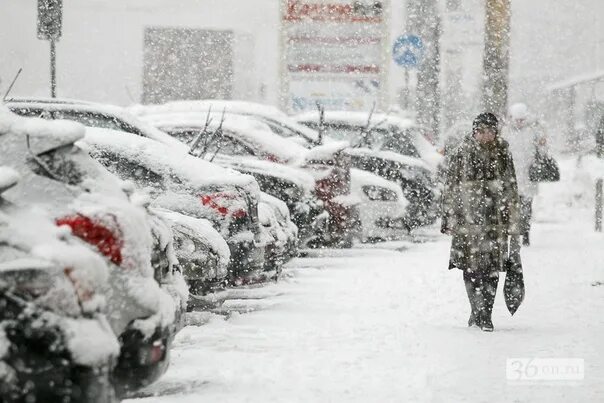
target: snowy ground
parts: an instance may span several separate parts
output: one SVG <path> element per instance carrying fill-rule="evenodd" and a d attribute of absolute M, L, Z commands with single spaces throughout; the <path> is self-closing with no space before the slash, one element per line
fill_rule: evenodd
<path fill-rule="evenodd" d="M 563 183 L 546 186 L 536 203 L 537 221 L 534 226 L 533 245 L 522 252 L 527 292 L 526 300 L 512 319 L 507 311 L 501 293 L 503 282 L 501 278 L 494 315 L 495 333 L 487 333 L 465 327 L 469 311 L 460 271 L 447 271 L 449 240 L 432 230 L 414 240 L 343 251 L 330 251 L 291 262 L 284 279 L 277 284 L 235 292 L 223 307 L 223 313 L 193 315 L 189 320 L 202 326 L 187 326 L 176 338 L 171 367 L 164 378 L 129 403 L 158 402 L 408 402 L 499 402 L 573 402 L 604 401 L 604 235 L 594 234 L 589 195 L 580 197 L 591 184 L 584 172 L 575 170 L 571 162 L 564 164 Z M 583 381 L 517 384 L 506 379 L 507 358 L 584 358 L 585 374 Z"/>

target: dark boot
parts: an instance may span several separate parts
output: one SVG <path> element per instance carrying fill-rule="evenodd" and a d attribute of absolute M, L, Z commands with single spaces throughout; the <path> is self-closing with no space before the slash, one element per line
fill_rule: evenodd
<path fill-rule="evenodd" d="M 479 325 L 481 330 L 487 332 L 491 332 L 495 329 L 494 328 L 490 315 L 484 315 L 484 316 L 481 320 Z"/>
<path fill-rule="evenodd" d="M 467 271 L 464 271 L 464 280 L 465 286 L 467 293 L 468 299 L 470 303 L 471 311 L 470 316 L 468 320 L 468 327 L 478 325 L 478 310 L 476 294 L 476 287 L 480 285 L 476 283 L 476 279 L 474 275 Z"/>
<path fill-rule="evenodd" d="M 499 276 L 498 272 L 493 272 L 483 278 L 483 286 L 484 304 L 479 317 L 479 322 L 478 324 L 481 329 L 486 332 L 492 332 L 494 328 L 492 321 L 492 314 L 498 282 Z"/>

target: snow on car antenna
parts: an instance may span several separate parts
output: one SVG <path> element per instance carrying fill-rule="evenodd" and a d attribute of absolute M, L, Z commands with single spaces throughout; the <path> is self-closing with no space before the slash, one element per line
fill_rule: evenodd
<path fill-rule="evenodd" d="M 203 130 L 200 132 L 191 144 L 189 152 L 190 155 L 194 155 L 195 150 L 199 144 L 203 136 L 207 133 L 207 129 L 209 125 L 210 125 L 212 121 L 211 114 L 212 109 L 212 105 L 210 105 L 210 106 L 207 113 L 206 119 Z M 204 149 L 207 148 L 207 141 L 204 141 Z"/>

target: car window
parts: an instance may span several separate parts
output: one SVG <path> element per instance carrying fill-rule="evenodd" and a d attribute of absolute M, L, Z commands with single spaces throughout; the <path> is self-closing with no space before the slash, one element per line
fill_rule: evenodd
<path fill-rule="evenodd" d="M 29 156 L 27 163 L 35 174 L 54 180 L 71 185 L 79 185 L 84 181 L 85 174 L 78 164 L 71 158 L 71 154 L 80 150 L 71 144 L 59 147 L 35 156 L 33 155 Z"/>
<path fill-rule="evenodd" d="M 50 118 L 49 114 L 41 109 L 36 108 L 22 107 L 17 107 L 11 106 L 10 109 L 13 112 L 18 115 L 26 117 L 40 117 L 48 119 Z M 43 116 L 43 115 L 47 115 L 48 116 Z"/>
<path fill-rule="evenodd" d="M 107 152 L 95 153 L 95 158 L 104 166 L 123 180 L 132 180 L 138 187 L 155 190 L 165 190 L 164 178 L 156 172 L 144 166 L 137 162 L 127 159 L 115 154 Z"/>
<path fill-rule="evenodd" d="M 99 114 L 86 112 L 74 111 L 55 111 L 53 115 L 55 119 L 63 119 L 75 121 L 89 127 L 95 127 L 116 130 L 121 130 L 121 127 L 115 118 Z"/>
<path fill-rule="evenodd" d="M 230 137 L 225 136 L 208 149 L 211 154 L 217 152 L 228 155 L 241 155 L 250 156 L 254 155 L 253 151 L 243 143 L 237 140 Z"/>
<path fill-rule="evenodd" d="M 161 130 L 165 132 L 179 140 L 187 145 L 191 145 L 198 135 L 199 135 L 200 131 L 195 129 L 170 129 L 162 128 Z"/>
<path fill-rule="evenodd" d="M 411 131 L 407 130 L 402 131 L 396 130 L 386 132 L 388 133 L 383 135 L 384 141 L 382 145 L 382 149 L 395 152 L 404 155 L 419 158 L 420 155 L 416 147 L 413 142 L 414 135 Z"/>
<path fill-rule="evenodd" d="M 266 119 L 263 119 L 263 122 L 267 124 L 273 133 L 274 133 L 282 137 L 288 137 L 301 136 L 301 134 L 295 132 L 289 128 L 286 127 L 274 121 Z"/>

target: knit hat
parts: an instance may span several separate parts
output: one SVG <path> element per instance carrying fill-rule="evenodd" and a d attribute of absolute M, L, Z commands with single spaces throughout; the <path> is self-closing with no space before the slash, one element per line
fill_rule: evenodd
<path fill-rule="evenodd" d="M 494 114 L 490 113 L 481 113 L 474 119 L 472 127 L 474 133 L 479 127 L 486 127 L 491 128 L 498 132 L 498 119 Z"/>

